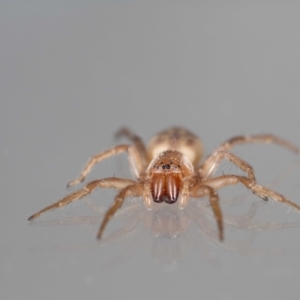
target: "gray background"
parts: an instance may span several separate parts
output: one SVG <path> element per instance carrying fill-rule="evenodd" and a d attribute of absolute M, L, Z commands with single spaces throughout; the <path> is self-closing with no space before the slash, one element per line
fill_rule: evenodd
<path fill-rule="evenodd" d="M 63 209 L 51 212 L 30 225 L 27 221 L 28 216 L 67 194 L 66 183 L 75 178 L 89 156 L 116 144 L 113 135 L 120 127 L 126 125 L 138 132 L 147 141 L 158 131 L 172 125 L 185 126 L 202 137 L 208 154 L 220 143 L 233 135 L 271 132 L 300 145 L 299 129 L 300 63 L 300 5 L 298 1 L 113 1 L 8 1 L 0 3 L 0 93 L 1 97 L 0 126 L 1 205 L 0 214 L 0 299 L 223 299 L 298 299 L 300 270 L 300 215 L 283 205 L 270 201 L 265 205 L 241 186 L 224 189 L 221 193 L 225 219 L 225 243 L 218 243 L 215 224 L 206 201 L 191 201 L 187 211 L 182 214 L 175 208 L 160 214 L 160 218 L 182 220 L 173 239 L 155 227 L 155 215 L 145 212 L 141 200 L 128 199 L 123 209 L 110 223 L 100 244 L 95 237 L 103 212 L 113 200 L 114 191 L 99 190 L 86 199 Z M 247 146 L 236 148 L 235 152 L 255 166 L 259 183 L 271 186 L 299 204 L 300 160 L 288 151 L 275 146 Z M 95 168 L 88 180 L 109 176 L 131 176 L 124 155 L 104 162 Z M 222 164 L 220 172 L 238 173 L 234 166 Z"/>

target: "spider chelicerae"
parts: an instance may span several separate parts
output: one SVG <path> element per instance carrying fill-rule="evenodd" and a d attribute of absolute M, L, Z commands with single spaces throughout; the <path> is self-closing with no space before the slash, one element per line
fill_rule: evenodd
<path fill-rule="evenodd" d="M 107 211 L 97 234 L 97 238 L 100 239 L 108 222 L 122 205 L 126 197 L 142 197 L 146 208 L 151 211 L 153 205 L 153 201 L 158 203 L 163 202 L 170 204 L 179 201 L 179 209 L 184 209 L 190 197 L 198 198 L 208 196 L 217 224 L 220 240 L 224 239 L 222 211 L 219 204 L 219 198 L 217 190 L 223 187 L 240 183 L 264 200 L 271 198 L 276 201 L 284 203 L 300 211 L 300 206 L 286 198 L 282 195 L 266 187 L 257 184 L 253 169 L 246 161 L 229 151 L 236 145 L 261 142 L 266 144 L 274 143 L 284 147 L 296 153 L 300 153 L 300 149 L 289 142 L 273 135 L 267 134 L 234 137 L 221 144 L 214 152 L 205 159 L 203 163 L 199 164 L 203 154 L 203 147 L 199 138 L 191 132 L 181 127 L 173 127 L 156 134 L 146 148 L 141 138 L 127 128 L 123 128 L 117 133 L 117 137 L 124 136 L 133 143 L 118 145 L 106 151 L 98 153 L 90 159 L 77 179 L 70 182 L 68 186 L 76 185 L 84 181 L 94 165 L 107 158 L 127 151 L 132 169 L 136 177 L 136 181 L 128 179 L 112 177 L 96 180 L 89 183 L 81 189 L 70 194 L 59 201 L 47 207 L 32 215 L 28 220 L 35 219 L 47 211 L 64 206 L 91 193 L 96 187 L 109 188 L 116 188 L 118 192 L 112 205 Z M 225 175 L 213 177 L 216 170 L 223 159 L 230 161 L 247 174 L 246 176 L 236 175 Z"/>

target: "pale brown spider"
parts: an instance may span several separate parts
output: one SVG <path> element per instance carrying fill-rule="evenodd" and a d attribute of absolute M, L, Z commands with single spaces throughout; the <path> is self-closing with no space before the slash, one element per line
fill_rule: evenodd
<path fill-rule="evenodd" d="M 70 182 L 67 186 L 71 186 L 82 183 L 94 165 L 109 157 L 123 152 L 127 152 L 134 173 L 137 179 L 136 181 L 127 179 L 111 177 L 93 181 L 78 191 L 74 192 L 57 202 L 32 215 L 28 220 L 33 220 L 49 210 L 64 206 L 91 193 L 96 187 L 113 188 L 119 190 L 111 207 L 107 211 L 97 234 L 99 240 L 108 222 L 122 205 L 126 196 L 142 197 L 146 208 L 151 210 L 154 202 L 164 202 L 171 204 L 178 200 L 180 209 L 184 209 L 188 202 L 189 197 L 201 197 L 208 196 L 214 214 L 216 219 L 219 233 L 219 239 L 223 241 L 223 227 L 222 212 L 219 205 L 219 198 L 217 190 L 228 185 L 241 183 L 262 199 L 268 201 L 268 197 L 288 205 L 300 212 L 300 207 L 280 194 L 266 187 L 257 184 L 253 169 L 249 164 L 230 151 L 234 145 L 259 142 L 266 143 L 274 143 L 300 154 L 300 149 L 287 141 L 269 134 L 233 137 L 222 144 L 199 165 L 203 152 L 202 144 L 199 138 L 188 130 L 178 127 L 173 127 L 159 133 L 151 140 L 147 149 L 141 139 L 126 127 L 117 132 L 117 136 L 125 136 L 134 144 L 130 145 L 126 144 L 116 146 L 106 151 L 94 155 L 88 162 L 78 178 Z M 247 176 L 229 175 L 224 175 L 213 178 L 214 173 L 223 158 L 233 163 L 243 171 L 247 173 Z"/>

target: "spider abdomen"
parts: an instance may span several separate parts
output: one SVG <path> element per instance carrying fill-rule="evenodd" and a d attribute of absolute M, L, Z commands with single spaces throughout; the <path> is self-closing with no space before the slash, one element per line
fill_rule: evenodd
<path fill-rule="evenodd" d="M 203 152 L 203 146 L 200 140 L 196 135 L 189 131 L 185 129 L 178 127 L 172 127 L 157 134 L 150 142 L 148 148 L 148 155 L 150 159 L 156 158 L 159 154 L 169 150 L 177 151 L 185 155 L 194 166 L 196 166 L 200 160 L 202 156 Z"/>

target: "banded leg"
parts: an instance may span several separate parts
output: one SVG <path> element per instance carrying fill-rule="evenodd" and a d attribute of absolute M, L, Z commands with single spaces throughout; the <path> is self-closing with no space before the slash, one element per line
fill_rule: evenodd
<path fill-rule="evenodd" d="M 285 204 L 300 212 L 300 206 L 278 193 L 273 190 L 263 186 L 257 184 L 253 182 L 246 177 L 241 176 L 229 175 L 225 175 L 207 180 L 202 184 L 208 185 L 214 189 L 219 189 L 226 186 L 241 183 L 255 194 L 264 200 L 267 200 L 267 198 L 271 198 L 274 200 Z M 195 192 L 197 195 L 197 191 L 192 188 L 192 192 Z"/>
<path fill-rule="evenodd" d="M 234 137 L 223 143 L 205 160 L 203 166 L 205 166 L 207 178 L 213 174 L 215 170 L 218 166 L 221 160 L 216 162 L 216 158 L 218 158 L 218 152 L 229 152 L 234 146 L 239 145 L 254 143 L 263 143 L 268 144 L 273 143 L 299 154 L 300 152 L 300 148 L 285 140 L 281 138 L 275 136 L 271 134 L 261 134 L 263 135 L 244 136 L 240 136 Z M 202 167 L 199 171 L 201 172 Z"/>
<path fill-rule="evenodd" d="M 141 138 L 129 129 L 125 127 L 123 128 L 122 128 L 116 133 L 116 137 L 119 138 L 119 137 L 124 136 L 129 139 L 133 143 L 141 157 L 142 163 L 143 163 L 143 167 L 146 168 L 149 163 L 149 162 L 145 145 Z"/>
<path fill-rule="evenodd" d="M 125 197 L 130 196 L 138 197 L 143 195 L 143 185 L 135 183 L 135 184 L 125 187 L 120 191 L 119 192 L 115 198 L 113 205 L 109 208 L 105 215 L 100 227 L 97 235 L 97 239 L 100 239 L 106 226 L 109 221 L 113 216 L 117 210 L 121 207 L 124 202 Z"/>
<path fill-rule="evenodd" d="M 139 154 L 134 146 L 130 145 L 118 145 L 106 151 L 97 154 L 92 157 L 85 166 L 78 178 L 68 183 L 67 186 L 68 187 L 79 184 L 80 183 L 85 180 L 86 177 L 91 170 L 94 165 L 105 159 L 123 152 L 128 152 L 130 162 L 138 178 L 143 171 L 143 165 L 140 157 Z"/>
<path fill-rule="evenodd" d="M 193 187 L 191 193 L 190 191 L 191 197 L 198 197 L 200 193 L 201 197 L 207 195 L 209 196 L 209 200 L 217 223 L 219 233 L 219 237 L 220 241 L 222 241 L 224 237 L 223 230 L 223 218 L 221 209 L 219 203 L 219 198 L 218 194 L 215 189 L 208 185 L 198 185 Z"/>
<path fill-rule="evenodd" d="M 135 181 L 117 178 L 105 178 L 105 179 L 93 181 L 88 184 L 83 188 L 77 191 L 70 194 L 59 201 L 48 206 L 38 212 L 34 214 L 27 219 L 31 221 L 35 219 L 46 212 L 57 208 L 65 206 L 72 202 L 81 198 L 91 193 L 94 189 L 98 187 L 107 188 L 123 189 L 128 186 L 136 184 L 136 182 Z"/>

